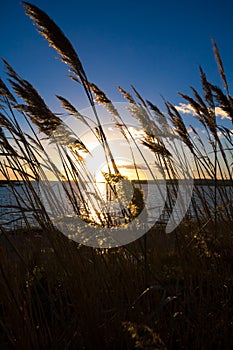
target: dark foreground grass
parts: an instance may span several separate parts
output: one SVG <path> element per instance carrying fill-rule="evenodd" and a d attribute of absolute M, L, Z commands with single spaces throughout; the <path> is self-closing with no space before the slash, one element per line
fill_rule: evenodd
<path fill-rule="evenodd" d="M 215 230 L 213 222 L 196 231 L 193 223 L 187 224 L 172 234 L 166 236 L 162 227 L 150 231 L 145 237 L 127 246 L 106 251 L 85 247 L 70 241 L 58 232 L 33 230 L 25 232 L 21 229 L 7 236 L 10 243 L 6 238 L 1 241 L 0 265 L 1 269 L 0 287 L 1 329 L 0 337 L 1 349 L 232 349 L 233 339 L 233 222 L 221 222 Z"/>

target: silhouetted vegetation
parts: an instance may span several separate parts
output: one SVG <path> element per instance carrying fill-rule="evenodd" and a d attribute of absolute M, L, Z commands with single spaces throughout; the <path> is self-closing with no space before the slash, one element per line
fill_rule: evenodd
<path fill-rule="evenodd" d="M 8 73 L 10 88 L 0 79 L 0 173 L 15 199 L 15 204 L 1 205 L 2 209 L 11 209 L 17 211 L 17 217 L 12 220 L 10 229 L 0 221 L 0 315 L 0 343 L 2 349 L 193 349 L 231 349 L 233 341 L 233 252 L 232 131 L 218 121 L 215 108 L 220 108 L 228 119 L 233 121 L 233 99 L 230 93 L 221 58 L 216 44 L 213 40 L 214 53 L 223 85 L 223 89 L 209 82 L 204 71 L 200 68 L 202 93 L 192 88 L 192 97 L 180 93 L 206 133 L 201 135 L 193 125 L 188 128 L 179 109 L 165 100 L 166 114 L 154 104 L 146 100 L 132 87 L 133 95 L 119 87 L 121 93 L 127 101 L 130 113 L 137 120 L 142 132 L 140 140 L 136 139 L 117 109 L 104 92 L 89 80 L 76 51 L 57 25 L 43 11 L 28 3 L 23 3 L 27 13 L 47 40 L 69 67 L 72 79 L 81 84 L 88 99 L 94 115 L 93 120 L 82 115 L 65 97 L 57 96 L 66 112 L 84 124 L 97 139 L 105 156 L 108 171 L 102 174 L 118 204 L 121 217 L 117 220 L 105 207 L 94 178 L 85 165 L 85 155 L 90 153 L 87 145 L 63 121 L 62 116 L 51 111 L 37 91 L 30 83 L 20 77 L 7 62 L 3 61 Z M 145 205 L 138 168 L 133 149 L 135 147 L 155 182 L 157 175 L 141 151 L 141 144 L 152 152 L 157 170 L 170 185 L 163 213 L 172 213 L 179 189 L 179 180 L 182 176 L 181 167 L 195 181 L 190 207 L 179 226 L 170 234 L 166 234 L 164 222 L 159 222 L 137 241 L 115 248 L 92 248 L 70 240 L 55 227 L 35 185 L 38 181 L 45 186 L 46 200 L 57 215 L 66 215 L 60 197 L 50 185 L 49 172 L 60 183 L 75 214 L 85 222 L 87 231 L 94 224 L 104 228 L 124 227 L 130 222 L 135 221 Z M 121 174 L 96 107 L 97 103 L 106 108 L 131 151 L 135 172 L 138 176 L 137 181 L 130 181 Z M 62 167 L 62 171 L 53 163 L 43 143 L 43 138 L 56 145 Z M 129 183 L 134 189 L 134 195 L 127 206 L 122 205 Z M 28 124 L 27 130 L 23 130 L 19 116 Z M 192 160 L 192 169 L 186 165 Z M 30 220 L 29 213 L 33 218 L 33 225 Z M 18 191 L 16 182 L 21 184 Z M 19 215 L 22 225 L 18 225 Z M 3 212 L 0 219 L 7 214 Z"/>

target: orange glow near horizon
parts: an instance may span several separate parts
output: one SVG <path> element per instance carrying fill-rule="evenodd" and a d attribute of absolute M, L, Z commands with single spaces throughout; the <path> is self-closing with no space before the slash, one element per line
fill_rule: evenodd
<path fill-rule="evenodd" d="M 148 176 L 146 176 L 146 172 L 144 169 L 140 169 L 140 166 L 137 167 L 138 177 L 134 166 L 135 165 L 129 163 L 125 161 L 117 161 L 116 164 L 121 175 L 125 177 L 129 180 L 137 180 L 139 176 L 140 181 L 141 180 L 147 180 L 148 178 Z M 103 177 L 102 172 L 107 172 L 108 174 L 108 169 L 107 165 L 104 165 L 96 174 L 96 182 L 105 182 L 104 175 Z"/>

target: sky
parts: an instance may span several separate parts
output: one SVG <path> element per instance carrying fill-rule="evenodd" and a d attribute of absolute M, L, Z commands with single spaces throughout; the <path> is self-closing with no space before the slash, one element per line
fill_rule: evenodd
<path fill-rule="evenodd" d="M 143 96 L 161 107 L 163 104 L 161 96 L 175 104 L 179 103 L 181 99 L 177 94 L 178 90 L 185 93 L 190 91 L 189 86 L 200 87 L 198 67 L 201 64 L 209 79 L 217 84 L 221 84 L 217 71 L 211 43 L 211 36 L 215 39 L 220 50 L 229 82 L 233 80 L 232 60 L 233 56 L 232 34 L 233 28 L 233 2 L 229 0 L 201 0 L 189 1 L 180 0 L 129 1 L 125 0 L 113 1 L 74 0 L 58 1 L 35 0 L 31 2 L 42 9 L 56 22 L 71 41 L 77 51 L 87 73 L 89 80 L 97 84 L 115 102 L 121 102 L 122 98 L 116 87 L 120 84 L 125 90 L 130 90 L 130 84 L 134 85 Z M 6 59 L 20 75 L 34 84 L 49 105 L 56 108 L 57 104 L 54 94 L 59 94 L 67 97 L 80 108 L 88 107 L 87 100 L 75 83 L 66 78 L 67 67 L 57 59 L 57 55 L 53 49 L 48 47 L 47 42 L 36 31 L 30 19 L 25 15 L 23 5 L 17 0 L 1 1 L 0 22 L 1 41 L 0 56 Z M 1 76 L 5 76 L 1 65 Z"/>
<path fill-rule="evenodd" d="M 209 80 L 217 85 L 221 85 L 211 43 L 211 36 L 216 41 L 222 57 L 230 88 L 233 89 L 233 47 L 232 43 L 233 21 L 233 2 L 229 0 L 199 0 L 191 1 L 185 0 L 113 1 L 74 0 L 58 1 L 35 0 L 31 2 L 46 12 L 57 24 L 70 40 L 76 50 L 90 80 L 99 86 L 113 102 L 120 102 L 124 101 L 117 89 L 118 84 L 126 90 L 130 90 L 130 84 L 134 85 L 144 98 L 149 100 L 165 110 L 162 97 L 176 105 L 183 102 L 177 92 L 190 93 L 190 85 L 200 90 L 199 73 L 200 64 L 206 73 Z M 55 97 L 56 94 L 66 97 L 81 111 L 89 106 L 81 87 L 66 77 L 68 70 L 67 66 L 59 60 L 57 54 L 37 32 L 31 21 L 24 12 L 24 8 L 18 0 L 1 1 L 0 14 L 0 29 L 1 35 L 0 56 L 7 60 L 22 77 L 32 83 L 40 93 L 54 112 L 59 111 L 59 103 Z M 196 122 L 192 115 L 185 113 L 187 124 Z M 2 63 L 0 67 L 1 77 L 5 78 L 4 68 Z"/>

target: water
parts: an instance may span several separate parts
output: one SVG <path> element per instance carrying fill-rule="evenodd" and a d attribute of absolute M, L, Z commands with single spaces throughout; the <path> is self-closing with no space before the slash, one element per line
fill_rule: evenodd
<path fill-rule="evenodd" d="M 171 214 L 170 207 L 174 208 L 173 213 L 174 219 L 178 221 L 185 215 L 195 219 L 195 215 L 204 219 L 207 212 L 214 217 L 215 213 L 215 193 L 216 195 L 217 217 L 225 219 L 232 215 L 233 190 L 231 186 L 218 186 L 216 194 L 213 184 L 208 186 L 199 184 L 192 194 L 192 200 L 189 206 L 188 210 L 182 211 L 182 207 L 181 203 L 176 204 L 176 196 L 171 194 L 170 198 L 168 194 L 172 187 L 170 184 L 166 189 L 166 183 L 157 184 L 151 183 L 141 185 L 144 195 L 148 215 L 147 222 L 152 222 L 167 223 Z M 9 185 L 5 184 L 0 186 L 0 225 L 5 228 L 13 228 L 25 226 L 25 216 L 31 225 L 38 225 L 37 220 L 34 215 L 35 207 L 39 212 L 39 209 L 27 188 L 21 182 Z M 42 187 L 35 183 L 29 184 L 35 193 L 39 193 L 43 203 L 49 214 L 59 212 L 61 209 L 69 212 L 71 208 L 66 200 L 66 195 L 58 183 L 50 183 L 53 192 L 52 196 L 56 199 L 51 203 L 45 198 L 49 191 L 47 189 L 41 191 Z M 108 205 L 108 209 L 111 215 L 120 215 L 118 207 L 116 202 L 112 201 Z M 98 183 L 99 195 L 104 199 L 106 198 L 106 188 L 105 184 Z M 181 197 L 189 204 L 189 195 L 187 195 L 187 189 L 185 186 L 180 189 Z M 132 198 L 133 192 L 129 190 L 128 197 L 125 204 Z M 106 212 L 106 205 L 103 201 L 104 208 Z M 21 211 L 20 205 L 23 209 L 23 216 Z M 202 201 L 203 196 L 206 201 Z M 169 209 L 164 209 L 167 205 Z M 169 198 L 172 203 L 169 204 Z M 95 201 L 93 196 L 92 200 Z M 139 187 L 140 185 L 134 185 Z"/>
<path fill-rule="evenodd" d="M 27 191 L 21 182 L 13 183 L 10 185 L 5 184 L 0 186 L 0 225 L 6 228 L 16 228 L 20 227 L 25 226 L 25 216 L 30 224 L 35 225 L 36 221 L 33 214 L 33 211 L 35 207 L 35 200 L 33 200 L 33 196 L 30 196 L 30 192 Z M 35 182 L 32 186 L 33 186 L 34 190 L 38 192 L 38 186 Z"/>

